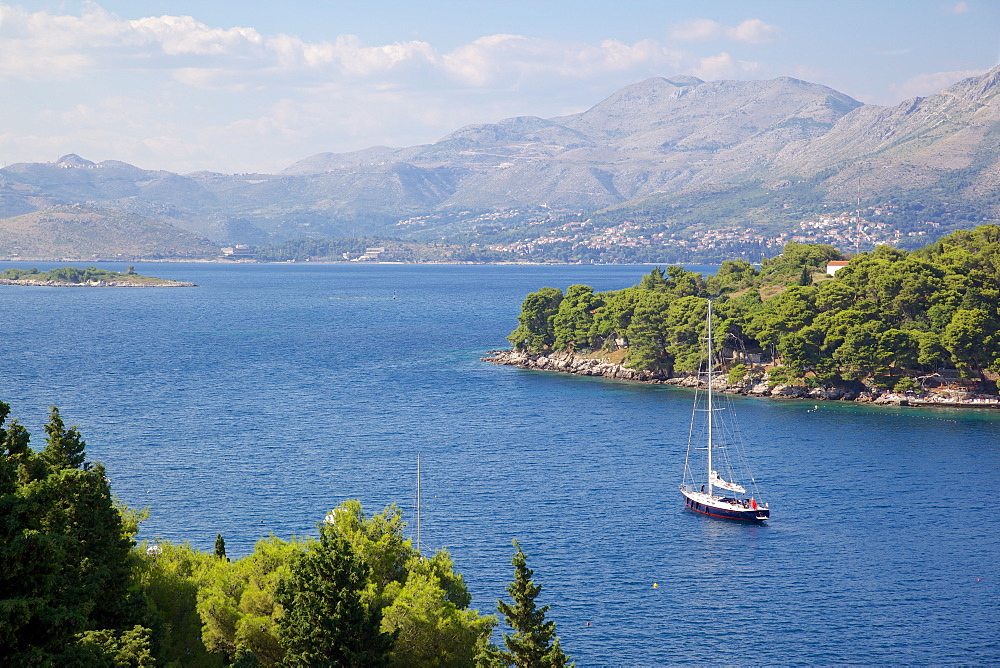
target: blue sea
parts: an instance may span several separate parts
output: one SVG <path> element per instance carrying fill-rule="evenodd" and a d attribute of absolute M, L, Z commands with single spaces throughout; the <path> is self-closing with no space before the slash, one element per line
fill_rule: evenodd
<path fill-rule="evenodd" d="M 425 551 L 448 548 L 474 596 L 473 607 L 491 613 L 511 578 L 511 539 L 520 540 L 566 651 L 581 665 L 810 665 L 843 664 L 994 665 L 1000 663 L 1000 413 L 982 410 L 880 408 L 850 404 L 741 399 L 736 406 L 756 477 L 773 516 L 757 527 L 711 519 L 685 510 L 679 492 L 692 399 L 687 390 L 519 370 L 480 362 L 486 351 L 504 347 L 526 293 L 583 282 L 601 291 L 634 285 L 650 266 L 473 266 L 137 263 L 138 272 L 197 283 L 188 289 L 0 288 L 3 347 L 0 394 L 42 447 L 48 406 L 58 405 L 67 423 L 80 425 L 91 459 L 105 463 L 116 495 L 133 507 L 150 507 L 140 539 L 182 541 L 210 551 L 220 531 L 231 556 L 244 555 L 264 536 L 314 535 L 323 514 L 347 498 L 358 498 L 370 512 L 395 503 L 414 519 L 417 455 L 422 467 L 422 540 Z"/>

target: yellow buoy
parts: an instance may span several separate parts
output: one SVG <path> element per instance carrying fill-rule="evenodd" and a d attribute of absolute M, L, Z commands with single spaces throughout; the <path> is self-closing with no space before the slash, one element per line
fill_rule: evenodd
<path fill-rule="evenodd" d="M 658 584 L 654 582 L 652 586 L 654 588 L 658 588 Z"/>

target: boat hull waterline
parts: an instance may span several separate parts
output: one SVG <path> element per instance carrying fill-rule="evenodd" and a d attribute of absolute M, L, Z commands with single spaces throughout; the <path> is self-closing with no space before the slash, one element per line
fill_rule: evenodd
<path fill-rule="evenodd" d="M 682 489 L 682 493 L 685 497 L 685 504 L 688 509 L 708 516 L 725 519 L 731 519 L 750 522 L 763 522 L 769 518 L 769 509 L 765 506 L 758 505 L 751 499 L 745 502 L 740 500 L 723 498 L 708 495 L 703 493 L 686 491 Z"/>

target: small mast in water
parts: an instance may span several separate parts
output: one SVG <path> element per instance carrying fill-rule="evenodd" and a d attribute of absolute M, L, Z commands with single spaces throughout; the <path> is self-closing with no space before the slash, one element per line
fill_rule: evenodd
<path fill-rule="evenodd" d="M 416 524 L 417 528 L 416 537 L 416 549 L 419 554 L 421 547 L 421 496 L 420 455 L 418 452 L 417 461 L 416 499 Z"/>

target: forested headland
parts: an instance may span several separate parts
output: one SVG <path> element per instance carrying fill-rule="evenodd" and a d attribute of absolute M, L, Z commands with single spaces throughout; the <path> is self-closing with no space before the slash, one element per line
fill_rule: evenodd
<path fill-rule="evenodd" d="M 76 427 L 66 427 L 57 408 L 51 408 L 44 449 L 35 451 L 25 426 L 9 418 L 10 406 L 0 401 L 0 666 L 43 666 L 564 666 L 568 663 L 545 607 L 535 604 L 540 591 L 520 546 L 514 541 L 513 579 L 506 590 L 511 602 L 497 601 L 497 608 L 510 630 L 503 636 L 503 649 L 491 641 L 499 618 L 470 608 L 471 597 L 447 550 L 425 557 L 403 534 L 402 512 L 394 505 L 368 515 L 357 500 L 342 503 L 318 523 L 318 538 L 262 538 L 251 554 L 232 561 L 226 554 L 224 536 L 217 535 L 213 553 L 167 542 L 135 543 L 146 510 L 134 511 L 113 496 L 104 466 L 87 461 L 85 443 Z"/>
<path fill-rule="evenodd" d="M 759 268 L 741 260 L 726 260 L 711 278 L 675 266 L 651 271 L 635 287 L 600 293 L 585 285 L 570 285 L 566 292 L 548 286 L 526 296 L 516 328 L 507 338 L 514 347 L 513 356 L 497 358 L 502 363 L 557 355 L 612 360 L 655 380 L 696 374 L 703 357 L 702 342 L 708 297 L 714 298 L 714 342 L 732 388 L 745 391 L 756 386 L 794 386 L 814 391 L 811 396 L 852 396 L 886 392 L 920 394 L 935 386 L 996 395 L 1000 359 L 1000 226 L 987 224 L 970 231 L 957 231 L 929 246 L 909 252 L 885 246 L 847 258 L 830 245 L 789 243 L 779 256 L 763 261 Z M 832 276 L 827 273 L 828 262 L 849 260 Z"/>

